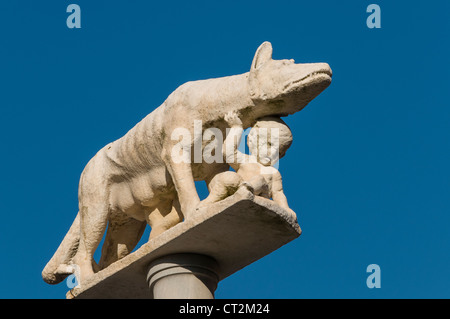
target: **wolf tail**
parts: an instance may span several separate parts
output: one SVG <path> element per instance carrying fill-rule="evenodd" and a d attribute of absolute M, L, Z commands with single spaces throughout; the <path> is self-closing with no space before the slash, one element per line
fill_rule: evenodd
<path fill-rule="evenodd" d="M 42 271 L 42 276 L 45 282 L 51 284 L 56 284 L 62 281 L 69 275 L 74 271 L 72 266 L 70 264 L 72 259 L 75 255 L 78 249 L 79 242 L 80 236 L 80 214 L 78 213 L 68 232 L 61 243 L 53 256 Z"/>

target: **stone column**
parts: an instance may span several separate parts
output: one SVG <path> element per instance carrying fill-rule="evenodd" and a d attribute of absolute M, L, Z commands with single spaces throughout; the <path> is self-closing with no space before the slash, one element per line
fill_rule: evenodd
<path fill-rule="evenodd" d="M 219 266 L 213 258 L 204 255 L 189 253 L 184 253 L 180 254 L 174 254 L 161 257 L 153 261 L 148 267 L 147 280 L 153 299 L 214 299 L 214 293 L 217 287 L 219 279 Z"/>

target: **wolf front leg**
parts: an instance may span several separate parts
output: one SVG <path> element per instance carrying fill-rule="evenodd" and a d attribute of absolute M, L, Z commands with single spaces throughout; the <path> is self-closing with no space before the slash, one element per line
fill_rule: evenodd
<path fill-rule="evenodd" d="M 172 152 L 170 148 L 162 153 L 167 168 L 171 176 L 176 189 L 180 206 L 184 219 L 188 219 L 198 206 L 200 202 L 200 199 L 196 189 L 190 161 L 190 157 L 183 156 L 176 152 Z"/>

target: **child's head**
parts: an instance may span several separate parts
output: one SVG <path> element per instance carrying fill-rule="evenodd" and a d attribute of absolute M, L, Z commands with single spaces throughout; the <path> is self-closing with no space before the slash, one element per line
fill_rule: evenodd
<path fill-rule="evenodd" d="M 287 150 L 292 143 L 293 138 L 291 130 L 281 118 L 275 117 L 267 117 L 259 119 L 249 132 L 247 143 L 251 154 L 256 157 L 258 162 L 266 166 L 275 164 L 280 158 L 284 156 Z"/>

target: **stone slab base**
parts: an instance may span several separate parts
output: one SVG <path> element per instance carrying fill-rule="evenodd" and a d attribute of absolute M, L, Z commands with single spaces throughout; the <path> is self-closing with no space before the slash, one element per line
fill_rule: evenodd
<path fill-rule="evenodd" d="M 188 220 L 177 225 L 151 240 L 129 255 L 98 272 L 80 287 L 76 287 L 67 293 L 67 298 L 152 298 L 146 278 L 149 264 L 157 258 L 168 255 L 182 253 L 191 253 L 209 256 L 216 260 L 219 266 L 219 280 L 226 278 L 237 271 L 272 252 L 301 235 L 301 230 L 294 217 L 285 210 L 270 200 L 254 195 L 245 188 L 240 188 L 235 194 L 221 201 L 199 210 Z"/>

